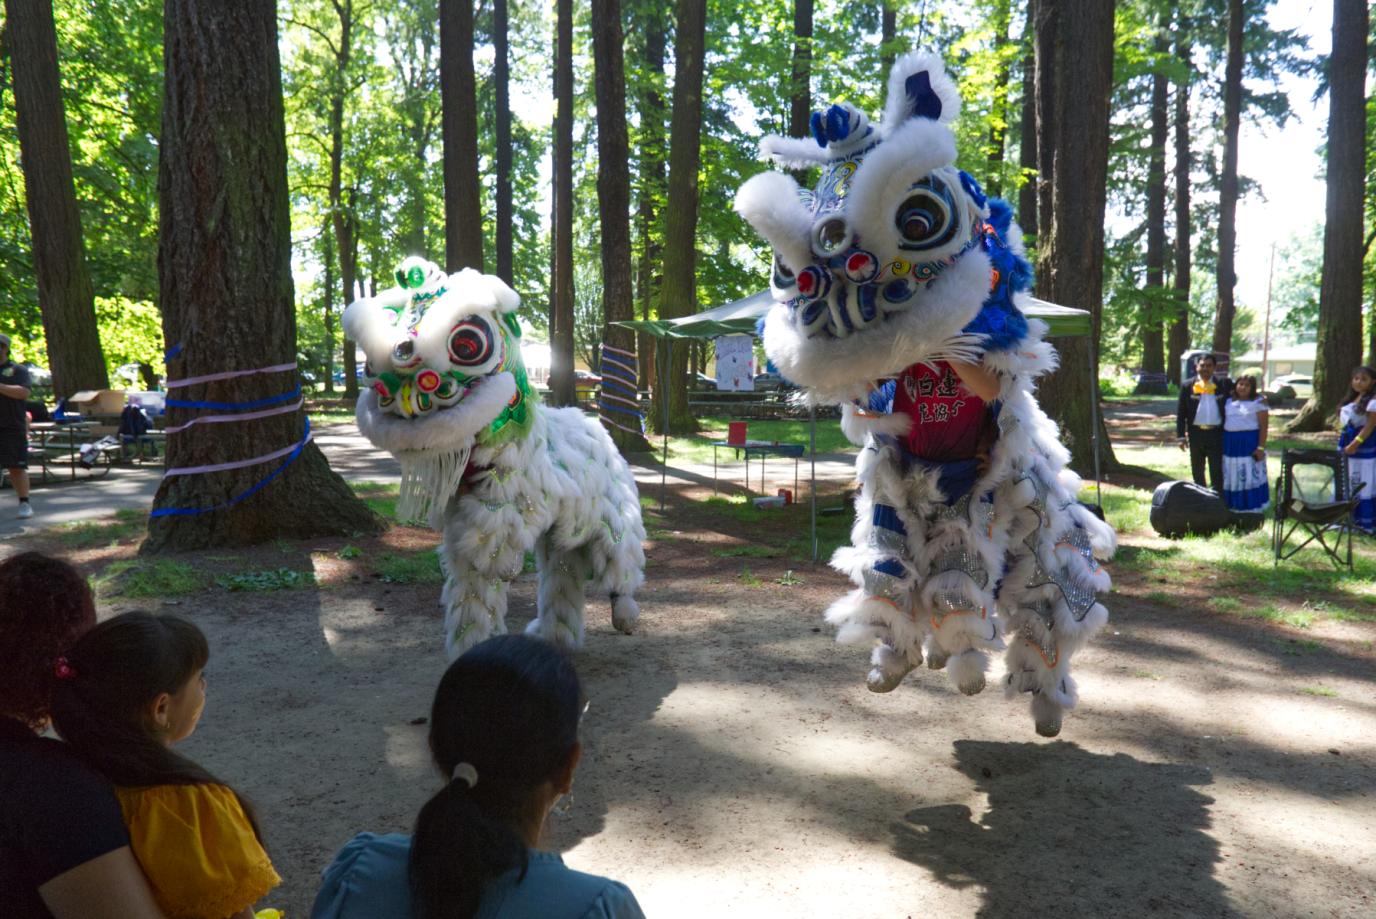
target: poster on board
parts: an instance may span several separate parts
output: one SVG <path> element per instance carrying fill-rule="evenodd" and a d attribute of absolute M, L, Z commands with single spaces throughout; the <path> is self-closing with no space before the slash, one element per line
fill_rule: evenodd
<path fill-rule="evenodd" d="M 746 335 L 719 336 L 715 342 L 716 364 L 716 381 L 718 391 L 726 391 L 737 392 L 754 390 L 754 346 L 753 337 Z"/>

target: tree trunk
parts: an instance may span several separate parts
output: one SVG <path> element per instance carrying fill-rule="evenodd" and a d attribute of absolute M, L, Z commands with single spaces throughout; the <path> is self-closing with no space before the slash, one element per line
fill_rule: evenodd
<path fill-rule="evenodd" d="M 1165 335 L 1163 305 L 1165 301 L 1164 274 L 1166 239 L 1166 148 L 1169 127 L 1168 80 L 1163 68 L 1169 49 L 1166 33 L 1169 26 L 1168 14 L 1162 13 L 1159 25 L 1160 30 L 1154 46 L 1157 58 L 1152 79 L 1151 112 L 1151 134 L 1146 194 L 1147 204 L 1146 292 L 1142 303 L 1142 376 L 1136 388 L 1137 394 L 1162 394 L 1166 392 L 1164 341 Z"/>
<path fill-rule="evenodd" d="M 324 393 L 333 396 L 334 389 L 332 376 L 333 372 L 333 351 L 335 339 L 334 328 L 334 290 L 333 286 L 334 238 L 331 230 L 327 229 L 321 233 L 323 251 L 324 281 L 323 289 L 324 299 L 323 314 L 326 337 L 324 372 Z"/>
<path fill-rule="evenodd" d="M 677 17 L 675 51 L 675 74 L 671 123 L 668 200 L 666 218 L 662 319 L 688 315 L 696 311 L 695 273 L 703 77 L 706 0 L 679 0 Z M 673 358 L 668 368 L 667 393 L 661 392 L 664 386 L 656 386 L 656 403 L 652 421 L 658 433 L 663 424 L 662 399 L 669 397 L 669 433 L 676 434 L 693 433 L 698 426 L 689 409 L 687 395 L 687 349 L 681 346 L 672 347 Z"/>
<path fill-rule="evenodd" d="M 660 207 L 666 190 L 665 147 L 665 107 L 659 88 L 664 78 L 666 46 L 663 4 L 657 2 L 638 5 L 643 12 L 644 56 L 645 78 L 641 81 L 639 112 L 641 145 L 640 154 L 638 213 L 641 258 L 638 270 L 638 294 L 642 320 L 649 320 L 658 308 L 662 288 L 662 245 L 658 224 Z M 638 338 L 639 389 L 648 390 L 653 386 L 655 349 L 653 336 L 642 333 Z"/>
<path fill-rule="evenodd" d="M 342 303 L 346 308 L 355 297 L 356 242 L 352 241 L 354 218 L 351 212 L 346 214 L 343 198 L 342 165 L 345 98 L 348 86 L 347 75 L 351 61 L 354 18 L 352 0 L 343 0 L 335 5 L 340 31 L 336 51 L 335 71 L 332 77 L 330 105 L 330 180 L 328 189 L 331 225 L 340 262 L 340 276 L 343 290 Z M 356 400 L 358 396 L 356 368 L 356 349 L 353 342 L 346 337 L 343 343 L 342 364 L 346 399 Z"/>
<path fill-rule="evenodd" d="M 495 57 L 493 78 L 495 85 L 495 218 L 496 275 L 509 285 L 513 284 L 512 193 L 511 113 L 509 95 L 508 0 L 493 0 L 493 40 Z"/>
<path fill-rule="evenodd" d="M 1027 245 L 1034 245 L 1037 232 L 1037 147 L 1035 47 L 1034 42 L 1035 25 L 1034 16 L 1036 0 L 1028 0 L 1028 12 L 1022 42 L 1023 46 L 1022 103 L 1020 131 L 1019 164 L 1023 174 L 1022 182 L 1020 186 L 1017 217 Z"/>
<path fill-rule="evenodd" d="M 1334 0 L 1331 55 L 1329 70 L 1330 112 L 1328 125 L 1326 221 L 1313 395 L 1286 430 L 1295 431 L 1323 431 L 1348 391 L 1351 370 L 1362 361 L 1363 253 L 1363 214 L 1365 195 L 1365 71 L 1367 59 L 1368 11 L 1364 0 Z"/>
<path fill-rule="evenodd" d="M 1190 309 L 1192 253 L 1190 203 L 1191 188 L 1190 179 L 1191 159 L 1189 129 L 1189 93 L 1191 68 L 1190 63 L 1190 46 L 1185 34 L 1186 25 L 1182 16 L 1178 27 L 1176 53 L 1184 75 L 1176 90 L 1174 129 L 1175 135 L 1175 223 L 1173 296 L 1175 313 L 1168 335 L 1166 370 L 1169 382 L 1178 386 L 1182 384 L 1181 358 L 1190 347 L 1189 314 Z"/>
<path fill-rule="evenodd" d="M 790 106 L 789 135 L 795 137 L 804 138 L 810 135 L 811 97 L 810 83 L 813 29 L 813 0 L 794 0 L 794 38 L 791 79 L 789 88 Z"/>
<path fill-rule="evenodd" d="M 1038 214 L 1042 225 L 1038 243 L 1037 295 L 1049 301 L 1088 310 L 1092 318 L 1091 338 L 1063 338 L 1055 343 L 1060 353 L 1059 369 L 1039 385 L 1041 405 L 1060 426 L 1062 438 L 1071 453 L 1071 468 L 1084 475 L 1094 471 L 1094 419 L 1097 413 L 1099 450 L 1106 469 L 1116 465 L 1101 414 L 1094 411 L 1099 401 L 1097 354 L 1101 322 L 1107 163 L 1114 32 L 1113 5 L 1096 0 L 1037 1 L 1035 17 L 1036 55 L 1036 115 L 1038 127 Z"/>
<path fill-rule="evenodd" d="M 591 10 L 595 69 L 595 90 L 597 113 L 599 222 L 601 230 L 604 330 L 601 344 L 607 349 L 616 349 L 617 353 L 601 352 L 602 360 L 596 369 L 603 378 L 599 410 L 605 427 L 623 454 L 651 449 L 642 432 L 635 391 L 637 382 L 628 358 L 633 356 L 636 344 L 635 333 L 613 323 L 634 318 L 629 212 L 630 178 L 620 0 L 592 0 Z M 624 385 L 612 379 L 624 371 Z"/>
<path fill-rule="evenodd" d="M 1245 16 L 1243 0 L 1228 0 L 1228 41 L 1224 91 L 1224 151 L 1220 187 L 1217 273 L 1218 305 L 1212 345 L 1214 352 L 1230 353 L 1235 310 L 1234 293 L 1235 284 L 1236 212 L 1239 194 L 1238 179 L 1238 150 L 1242 84 L 1244 20 Z"/>
<path fill-rule="evenodd" d="M 159 278 L 165 340 L 177 353 L 169 362 L 170 380 L 293 363 L 297 359 L 285 135 L 274 0 L 166 0 L 164 8 L 164 99 L 159 168 Z M 357 499 L 312 443 L 284 457 L 229 470 L 165 476 L 158 490 L 143 552 L 253 544 L 280 537 L 297 538 L 379 532 L 383 523 Z M 168 436 L 167 471 L 252 459 L 303 443 L 306 418 L 297 410 L 252 420 L 194 426 Z M 175 400 L 241 404 L 280 396 L 275 405 L 291 405 L 298 374 L 274 370 L 173 389 Z M 177 427 L 217 409 L 180 407 L 169 401 L 168 425 Z"/>
<path fill-rule="evenodd" d="M 1011 19 L 1010 0 L 995 0 L 991 12 L 991 17 L 995 29 L 994 48 L 997 60 L 988 143 L 988 170 L 985 185 L 990 196 L 1002 196 L 1002 171 L 1005 155 L 1010 67 L 1003 53 L 1010 40 L 1010 23 Z"/>
<path fill-rule="evenodd" d="M 574 376 L 574 293 L 572 219 L 572 139 L 573 129 L 572 0 L 557 0 L 556 42 L 554 72 L 554 92 L 557 106 L 554 125 L 552 226 L 553 266 L 551 292 L 552 302 L 550 395 L 554 405 L 569 406 L 576 404 Z"/>
<path fill-rule="evenodd" d="M 882 0 L 881 7 L 881 63 L 880 82 L 881 88 L 887 85 L 887 80 L 895 60 L 896 10 L 897 0 Z"/>
<path fill-rule="evenodd" d="M 478 171 L 477 103 L 472 52 L 474 44 L 474 12 L 472 0 L 438 0 L 441 44 L 440 63 L 446 239 L 446 271 L 455 272 L 466 267 L 482 271 L 484 267 L 480 186 Z"/>
<path fill-rule="evenodd" d="M 82 390 L 108 388 L 109 382 L 96 323 L 93 288 L 84 255 L 80 214 L 77 205 L 58 64 L 55 26 L 51 0 L 5 0 L 7 41 L 13 65 L 13 88 L 33 250 L 33 262 L 55 396 L 62 398 Z"/>

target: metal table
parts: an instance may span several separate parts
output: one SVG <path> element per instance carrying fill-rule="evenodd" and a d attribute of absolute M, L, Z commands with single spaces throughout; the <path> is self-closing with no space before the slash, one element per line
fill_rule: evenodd
<path fill-rule="evenodd" d="M 724 448 L 734 450 L 736 458 L 744 454 L 745 466 L 745 490 L 749 493 L 749 470 L 752 455 L 759 457 L 761 462 L 760 475 L 760 486 L 762 493 L 766 493 L 764 485 L 765 463 L 767 457 L 772 456 L 790 457 L 794 459 L 795 475 L 793 494 L 796 501 L 798 494 L 798 461 L 805 452 L 805 445 L 764 441 L 748 440 L 741 443 L 732 443 L 725 441 L 713 442 L 714 494 L 717 494 L 718 474 L 718 450 Z"/>

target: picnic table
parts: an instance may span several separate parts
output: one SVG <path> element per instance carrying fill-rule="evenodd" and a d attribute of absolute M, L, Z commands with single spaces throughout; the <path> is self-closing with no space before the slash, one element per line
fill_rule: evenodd
<path fill-rule="evenodd" d="M 744 455 L 745 465 L 745 490 L 749 493 L 749 476 L 751 455 L 760 457 L 760 486 L 762 493 L 767 493 L 765 489 L 765 462 L 770 455 L 794 459 L 794 484 L 793 495 L 796 501 L 798 493 L 798 462 L 806 450 L 805 445 L 798 443 L 784 443 L 776 441 L 746 440 L 741 442 L 719 441 L 713 442 L 714 494 L 717 494 L 718 468 L 718 449 L 728 448 L 734 451 L 734 455 L 738 458 Z"/>
<path fill-rule="evenodd" d="M 97 424 L 91 421 L 77 421 L 68 423 L 36 422 L 29 425 L 32 441 L 29 450 L 29 458 L 40 466 L 43 482 L 47 481 L 50 475 L 56 475 L 50 467 L 57 466 L 67 466 L 71 480 L 76 480 L 78 468 L 84 469 L 90 477 L 100 477 L 108 474 L 114 460 L 113 454 L 119 452 L 118 446 L 102 448 L 97 452 L 91 465 L 87 466 L 81 462 L 81 448 Z"/>

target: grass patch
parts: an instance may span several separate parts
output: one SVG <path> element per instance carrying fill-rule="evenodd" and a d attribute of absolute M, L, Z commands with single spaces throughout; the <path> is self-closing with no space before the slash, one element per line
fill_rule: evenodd
<path fill-rule="evenodd" d="M 713 557 L 726 558 L 740 557 L 763 558 L 773 558 L 780 554 L 779 550 L 770 546 L 751 544 L 712 549 L 710 553 Z"/>
<path fill-rule="evenodd" d="M 1206 605 L 1210 608 L 1218 612 L 1232 614 L 1242 614 L 1244 610 L 1244 604 L 1235 597 L 1222 596 L 1220 597 L 1213 597 L 1206 601 Z"/>
<path fill-rule="evenodd" d="M 793 570 L 789 569 L 780 578 L 776 579 L 776 583 L 785 587 L 790 587 L 799 586 L 805 583 L 803 579 L 797 576 Z"/>
<path fill-rule="evenodd" d="M 1162 675 L 1156 673 L 1148 670 L 1138 670 L 1134 672 L 1134 677 L 1141 679 L 1145 679 L 1155 681 L 1159 681 L 1163 679 Z"/>
<path fill-rule="evenodd" d="M 351 545 L 346 545 L 339 550 L 335 555 L 340 559 L 346 560 L 358 558 L 364 554 L 361 548 Z"/>
<path fill-rule="evenodd" d="M 1314 613 L 1301 610 L 1289 610 L 1272 603 L 1268 603 L 1258 606 L 1241 610 L 1238 614 L 1245 618 L 1257 618 L 1286 625 L 1297 628 L 1307 628 L 1312 625 L 1316 617 Z"/>
<path fill-rule="evenodd" d="M 437 552 L 430 551 L 414 555 L 386 555 L 377 560 L 376 571 L 382 581 L 387 583 L 408 584 L 441 584 L 444 580 Z"/>
<path fill-rule="evenodd" d="M 1285 641 L 1275 641 L 1282 654 L 1293 656 L 1303 656 L 1318 653 L 1324 649 L 1323 645 L 1317 641 L 1306 639 L 1302 640 L 1292 639 Z"/>
<path fill-rule="evenodd" d="M 399 485 L 394 483 L 382 483 L 367 481 L 351 483 L 352 490 L 374 513 L 389 519 L 395 519 L 396 504 L 399 496 Z"/>
<path fill-rule="evenodd" d="M 143 534 L 146 524 L 146 513 L 138 509 L 123 509 L 115 512 L 113 520 L 86 521 L 59 526 L 53 534 L 59 543 L 67 548 L 78 549 L 109 545 L 120 541 L 139 537 Z"/>
<path fill-rule="evenodd" d="M 1331 688 L 1320 686 L 1314 687 L 1304 687 L 1299 690 L 1302 693 L 1307 695 L 1330 698 L 1334 698 L 1338 697 L 1338 692 Z"/>
<path fill-rule="evenodd" d="M 763 586 L 763 582 L 757 576 L 752 573 L 748 567 L 743 567 L 738 577 L 742 584 L 748 587 L 757 588 Z"/>
<path fill-rule="evenodd" d="M 115 562 L 109 565 L 96 581 L 98 589 L 104 594 L 133 598 L 157 598 L 195 593 L 210 587 L 209 575 L 189 564 L 165 559 L 147 560 L 137 559 Z"/>
<path fill-rule="evenodd" d="M 282 568 L 274 570 L 265 570 L 235 573 L 216 578 L 215 583 L 227 591 L 236 592 L 261 592 L 312 587 L 316 585 L 316 580 L 313 572 Z"/>
<path fill-rule="evenodd" d="M 1149 602 L 1167 606 L 1175 606 L 1178 598 L 1173 594 L 1163 591 L 1149 591 L 1143 598 Z"/>

